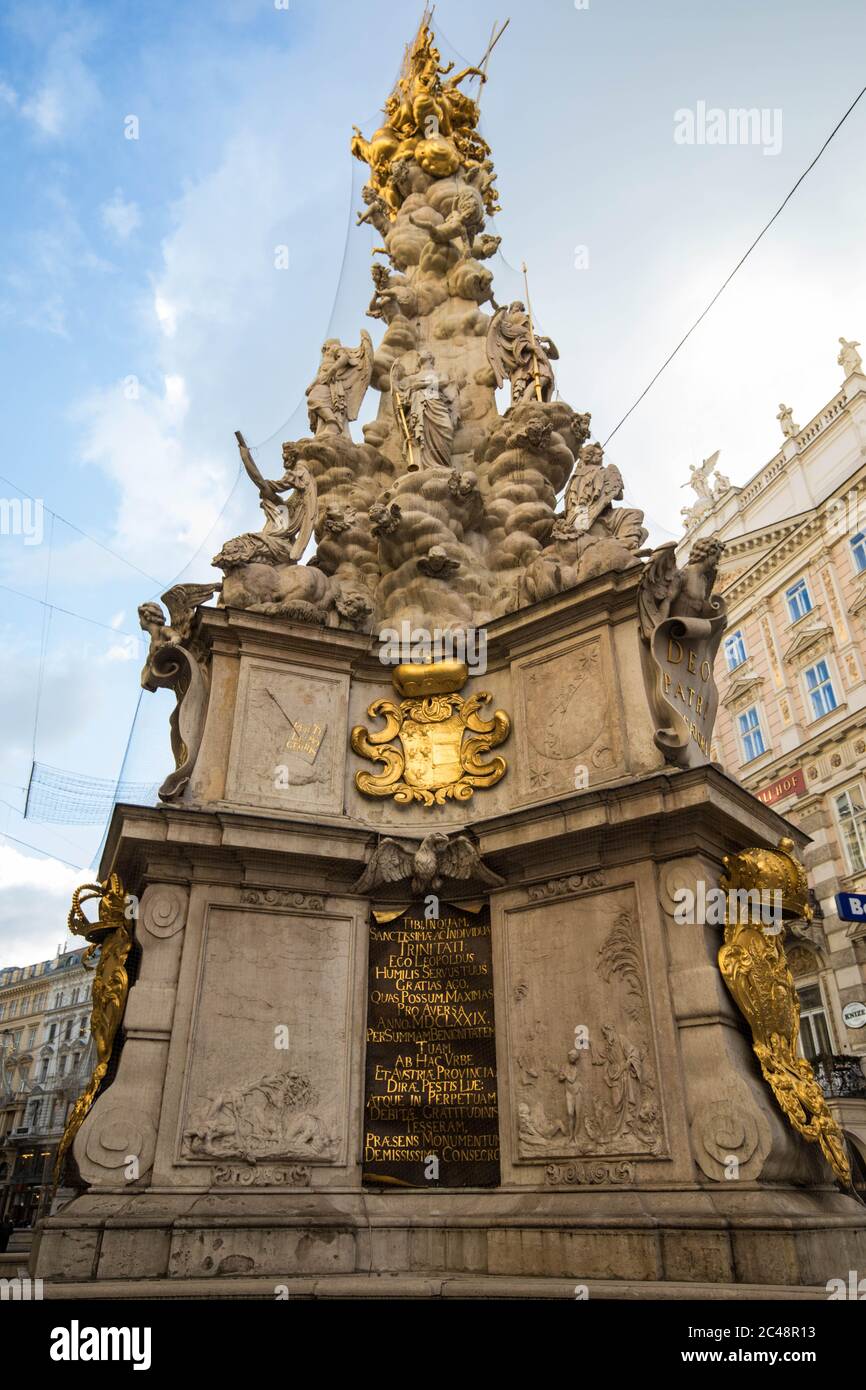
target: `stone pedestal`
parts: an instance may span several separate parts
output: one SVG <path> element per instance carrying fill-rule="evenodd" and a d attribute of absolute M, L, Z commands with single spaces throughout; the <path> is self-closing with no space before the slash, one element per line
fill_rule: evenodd
<path fill-rule="evenodd" d="M 427 807 L 364 798 L 353 780 L 367 765 L 349 750 L 349 734 L 374 700 L 394 694 L 369 637 L 234 611 L 199 610 L 199 638 L 210 685 L 199 759 L 182 802 L 154 809 L 118 806 L 107 841 L 102 876 L 113 869 L 140 900 L 131 986 L 116 1063 L 73 1145 L 84 1192 L 42 1224 L 34 1269 L 44 1279 L 138 1294 L 145 1279 L 163 1294 L 226 1288 L 260 1294 L 282 1283 L 391 1272 L 394 1293 L 438 1289 L 444 1277 L 473 1276 L 475 1292 L 489 1293 L 507 1279 L 623 1281 L 623 1285 L 812 1286 L 866 1265 L 863 1209 L 837 1189 L 820 1152 L 789 1128 L 765 1084 L 716 962 L 722 928 L 673 921 L 676 889 L 718 883 L 723 855 L 798 833 L 713 766 L 674 771 L 661 765 L 640 678 L 635 570 L 591 582 L 489 626 L 488 671 L 469 680 L 464 696 L 484 689 L 513 719 L 504 778 L 466 803 Z M 354 888 L 380 832 L 412 838 L 467 828 L 504 886 L 490 890 L 502 1185 L 494 1189 L 369 1191 L 361 1184 L 368 941 L 371 908 L 397 910 L 410 896 L 407 884 L 361 897 Z M 450 885 L 447 901 L 478 904 L 479 887 Z"/>

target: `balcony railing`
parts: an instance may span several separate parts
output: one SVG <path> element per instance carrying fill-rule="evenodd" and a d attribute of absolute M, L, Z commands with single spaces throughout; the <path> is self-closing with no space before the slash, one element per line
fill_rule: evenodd
<path fill-rule="evenodd" d="M 812 1060 L 812 1065 L 824 1096 L 829 1099 L 858 1098 L 866 1099 L 866 1077 L 860 1063 L 860 1057 L 855 1055 L 840 1055 L 824 1054 Z"/>

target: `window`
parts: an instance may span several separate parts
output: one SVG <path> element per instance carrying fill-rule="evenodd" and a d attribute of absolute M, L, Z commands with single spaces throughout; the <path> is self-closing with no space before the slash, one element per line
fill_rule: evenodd
<path fill-rule="evenodd" d="M 57 1025 L 53 1023 L 49 1026 L 47 1038 L 48 1042 L 53 1042 L 55 1039 L 57 1029 Z"/>
<path fill-rule="evenodd" d="M 822 660 L 805 672 L 806 683 L 811 703 L 812 718 L 817 719 L 829 713 L 837 707 L 837 702 L 826 660 Z"/>
<path fill-rule="evenodd" d="M 790 620 L 793 624 L 812 610 L 812 603 L 805 579 L 800 579 L 786 591 L 786 599 Z"/>
<path fill-rule="evenodd" d="M 753 706 L 738 716 L 738 724 L 743 754 L 743 761 L 748 762 L 762 754 L 766 751 L 757 708 Z"/>
<path fill-rule="evenodd" d="M 49 1064 L 49 1058 L 43 1058 L 40 1065 L 39 1080 L 43 1082 L 46 1078 Z"/>
<path fill-rule="evenodd" d="M 860 573 L 866 571 L 866 532 L 860 531 L 850 541 L 856 573 Z"/>
<path fill-rule="evenodd" d="M 725 638 L 724 646 L 725 656 L 729 672 L 732 671 L 745 662 L 747 656 L 742 631 L 738 630 Z"/>
<path fill-rule="evenodd" d="M 32 1028 L 29 1033 L 27 1047 L 31 1048 L 35 1045 L 37 1032 L 36 1028 Z"/>
<path fill-rule="evenodd" d="M 842 834 L 846 860 L 850 872 L 862 872 L 866 867 L 866 813 L 861 786 L 858 784 L 835 796 L 836 810 Z"/>
<path fill-rule="evenodd" d="M 802 1056 L 811 1062 L 821 1056 L 828 1056 L 832 1054 L 832 1048 L 827 1021 L 819 986 L 813 985 L 799 989 L 800 1011 L 799 1047 Z"/>

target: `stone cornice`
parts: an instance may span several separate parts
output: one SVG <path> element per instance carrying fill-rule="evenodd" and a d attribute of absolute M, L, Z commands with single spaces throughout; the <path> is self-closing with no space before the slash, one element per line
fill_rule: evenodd
<path fill-rule="evenodd" d="M 726 588 L 721 588 L 730 608 L 746 598 L 748 594 L 792 556 L 802 550 L 804 546 L 823 530 L 823 515 L 819 512 L 800 514 L 783 534 L 781 540 L 759 560 Z"/>
<path fill-rule="evenodd" d="M 628 862 L 642 855 L 664 858 L 666 854 L 703 853 L 721 860 L 732 839 L 741 844 L 744 832 L 759 845 L 775 845 L 782 834 L 792 834 L 800 845 L 807 839 L 719 769 L 710 765 L 683 771 L 663 771 L 563 797 L 555 802 L 520 808 L 471 824 L 483 859 L 513 887 L 555 875 L 559 853 L 582 859 L 569 872 Z M 334 899 L 352 896 L 352 887 L 368 858 L 377 831 L 345 817 L 317 821 L 223 809 L 146 808 L 122 805 L 115 806 L 100 869 L 101 878 L 116 868 L 129 890 L 140 895 L 150 880 L 225 883 L 227 890 L 261 885 L 324 894 Z M 387 833 L 418 840 L 417 830 L 392 826 Z"/>

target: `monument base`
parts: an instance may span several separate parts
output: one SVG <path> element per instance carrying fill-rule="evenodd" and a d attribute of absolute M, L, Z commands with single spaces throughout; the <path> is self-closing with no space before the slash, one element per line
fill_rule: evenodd
<path fill-rule="evenodd" d="M 140 950 L 116 1070 L 78 1132 L 72 1153 L 86 1190 L 41 1224 L 32 1267 L 50 1289 L 91 1296 L 272 1297 L 278 1286 L 308 1296 L 375 1292 L 389 1275 L 389 1296 L 560 1296 L 568 1281 L 625 1296 L 739 1296 L 813 1290 L 866 1265 L 866 1222 L 862 1206 L 837 1188 L 821 1151 L 791 1129 L 760 1073 L 749 1033 L 722 980 L 717 960 L 723 927 L 674 920 L 675 893 L 684 883 L 717 882 L 723 855 L 797 832 L 714 767 L 654 773 L 473 823 L 483 861 L 508 881 L 489 893 L 494 991 L 501 1169 L 498 1187 L 368 1190 L 363 1177 L 365 1048 L 371 903 L 351 890 L 369 857 L 369 830 L 349 821 L 312 823 L 233 810 L 118 808 L 105 854 L 141 901 L 135 931 Z M 313 1078 L 294 1153 L 255 1154 L 224 1123 L 251 1091 L 260 1099 L 281 1072 L 272 1037 L 280 1025 L 288 1027 L 290 1066 Z M 586 1025 L 591 1047 L 578 1063 L 586 1121 L 569 1136 L 561 1058 L 577 1025 Z M 627 1097 L 617 1059 L 630 1059 Z M 392 887 L 392 917 L 406 904 Z"/>
<path fill-rule="evenodd" d="M 388 1296 L 513 1297 L 519 1281 L 526 1281 L 519 1296 L 573 1297 L 574 1284 L 589 1284 L 593 1297 L 777 1297 L 807 1290 L 826 1298 L 826 1281 L 865 1267 L 866 1231 L 856 1204 L 838 1192 L 753 1191 L 726 1200 L 700 1191 L 537 1193 L 390 1194 L 383 1196 L 288 1197 L 274 1192 L 228 1196 L 204 1192 L 181 1201 L 154 1194 L 85 1197 L 43 1223 L 33 1257 L 37 1273 L 63 1297 L 274 1297 L 284 1284 L 291 1296 L 382 1295 L 376 1276 L 389 1279 Z"/>

